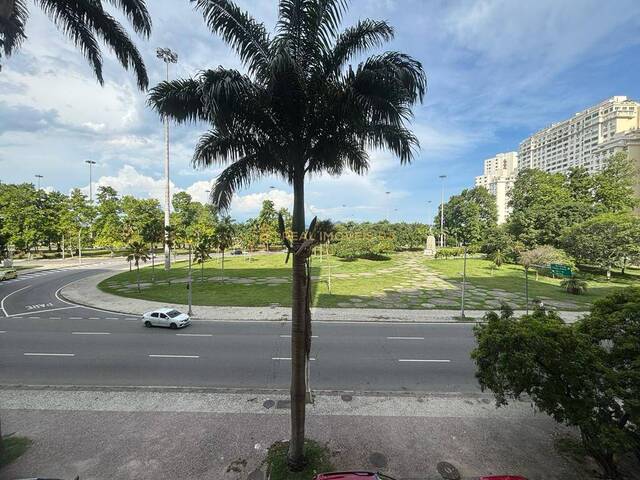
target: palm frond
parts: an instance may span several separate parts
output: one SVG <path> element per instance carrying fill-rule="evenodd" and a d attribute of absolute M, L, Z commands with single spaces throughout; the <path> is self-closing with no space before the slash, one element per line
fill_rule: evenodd
<path fill-rule="evenodd" d="M 393 80 L 396 84 L 402 88 L 407 104 L 414 104 L 417 100 L 422 101 L 426 92 L 426 76 L 421 64 L 408 55 L 397 52 L 386 52 L 382 54 L 370 57 L 359 66 L 357 75 L 374 74 L 380 79 L 385 79 Z"/>
<path fill-rule="evenodd" d="M 66 35 L 70 38 L 89 62 L 99 83 L 104 84 L 102 73 L 102 57 L 99 46 L 92 30 L 74 10 L 71 5 L 59 3 L 55 0 L 34 0 L 51 19 L 58 28 Z"/>
<path fill-rule="evenodd" d="M 384 124 L 375 124 L 367 127 L 365 132 L 367 144 L 370 148 L 387 149 L 391 151 L 400 159 L 401 163 L 410 163 L 413 159 L 417 149 L 419 148 L 419 142 L 417 138 L 411 131 L 404 127 Z"/>
<path fill-rule="evenodd" d="M 202 96 L 201 82 L 195 79 L 180 79 L 167 82 L 162 82 L 150 90 L 149 96 L 147 102 L 150 106 L 160 114 L 165 115 L 179 123 L 192 122 L 199 120 L 205 121 L 210 119 L 203 101 Z"/>
<path fill-rule="evenodd" d="M 4 52 L 5 56 L 10 56 L 14 50 L 19 47 L 26 38 L 25 27 L 28 17 L 28 12 L 24 0 L 6 0 L 0 7 L 0 52 Z"/>
<path fill-rule="evenodd" d="M 195 8 L 202 12 L 206 23 L 213 33 L 219 34 L 237 52 L 241 59 L 248 67 L 250 73 L 259 73 L 265 75 L 269 57 L 269 37 L 263 24 L 256 22 L 248 13 L 244 12 L 233 2 L 229 0 L 190 0 L 195 4 Z"/>
<path fill-rule="evenodd" d="M 324 69 L 325 75 L 338 74 L 343 66 L 354 56 L 372 48 L 378 47 L 392 39 L 394 35 L 394 30 L 387 22 L 367 19 L 360 21 L 354 26 L 347 29 L 337 37 L 336 43 L 331 53 L 325 61 Z"/>
<path fill-rule="evenodd" d="M 131 23 L 136 32 L 146 38 L 148 38 L 151 32 L 152 22 L 144 0 L 107 0 L 112 4 L 122 11 Z"/>
<path fill-rule="evenodd" d="M 230 207 L 233 195 L 238 190 L 247 187 L 254 181 L 265 176 L 274 174 L 282 176 L 282 173 L 269 162 L 270 159 L 258 154 L 253 154 L 242 158 L 231 164 L 224 170 L 218 176 L 211 192 L 211 200 L 214 206 L 221 210 L 226 210 Z"/>
<path fill-rule="evenodd" d="M 226 164 L 256 152 L 259 148 L 255 135 L 245 133 L 236 128 L 235 130 L 222 133 L 217 130 L 212 130 L 201 136 L 196 146 L 192 161 L 194 167 L 204 167 L 213 165 Z"/>

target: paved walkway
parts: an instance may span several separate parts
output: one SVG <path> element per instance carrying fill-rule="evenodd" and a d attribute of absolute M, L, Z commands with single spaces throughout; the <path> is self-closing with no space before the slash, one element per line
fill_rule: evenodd
<path fill-rule="evenodd" d="M 269 444 L 289 437 L 288 395 L 284 393 L 220 393 L 164 390 L 120 391 L 116 389 L 42 390 L 0 389 L 0 399 L 3 433 L 27 436 L 35 442 L 24 456 L 0 472 L 1 478 L 47 477 L 93 479 L 176 479 L 265 480 L 262 464 Z M 582 480 L 593 478 L 571 460 L 562 457 L 554 449 L 554 436 L 571 432 L 544 415 L 535 413 L 528 404 L 517 402 L 505 408 L 496 409 L 489 395 L 362 396 L 352 393 L 316 396 L 316 403 L 307 407 L 307 435 L 327 445 L 332 453 L 331 459 L 338 470 L 380 470 L 398 479 L 415 480 L 443 480 L 436 469 L 443 460 L 455 466 L 465 480 L 485 474 L 521 474 L 532 480 Z"/>
<path fill-rule="evenodd" d="M 184 311 L 189 310 L 186 304 L 167 304 L 112 295 L 98 289 L 97 284 L 115 273 L 107 272 L 79 280 L 64 287 L 61 291 L 62 296 L 72 302 L 96 308 L 128 314 L 137 315 L 161 307 L 171 307 Z M 458 322 L 460 310 L 441 309 L 415 310 L 403 309 L 359 308 L 312 308 L 313 321 L 350 321 L 359 322 L 363 321 L 400 322 Z M 248 320 L 285 321 L 290 319 L 291 311 L 290 307 L 239 307 L 217 306 L 193 306 L 193 318 L 201 320 L 244 321 Z M 559 313 L 565 321 L 572 322 L 584 315 L 584 312 L 563 311 Z M 482 318 L 487 310 L 466 310 L 466 317 L 471 321 Z M 525 313 L 516 310 L 516 314 Z"/>

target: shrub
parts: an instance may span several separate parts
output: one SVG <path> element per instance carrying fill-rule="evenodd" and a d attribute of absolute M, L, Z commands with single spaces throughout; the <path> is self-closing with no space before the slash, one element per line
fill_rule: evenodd
<path fill-rule="evenodd" d="M 567 278 L 563 279 L 560 285 L 565 291 L 569 293 L 578 295 L 586 293 L 587 289 L 587 282 L 573 275 L 572 277 Z"/>
<path fill-rule="evenodd" d="M 350 260 L 358 258 L 375 259 L 379 259 L 384 257 L 384 255 L 394 250 L 393 242 L 389 239 L 385 238 L 375 238 L 365 237 L 359 238 L 349 238 L 341 239 L 339 243 L 335 244 L 334 248 L 334 252 L 337 257 Z"/>
<path fill-rule="evenodd" d="M 440 259 L 438 258 L 443 258 L 447 259 L 448 258 L 460 256 L 464 254 L 464 247 L 443 247 L 445 248 L 440 248 L 436 250 L 435 258 Z"/>

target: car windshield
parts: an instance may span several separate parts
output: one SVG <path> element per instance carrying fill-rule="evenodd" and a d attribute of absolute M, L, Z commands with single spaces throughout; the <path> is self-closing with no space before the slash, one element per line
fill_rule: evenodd
<path fill-rule="evenodd" d="M 176 310 L 172 310 L 166 313 L 170 318 L 174 318 L 180 315 L 182 313 Z"/>

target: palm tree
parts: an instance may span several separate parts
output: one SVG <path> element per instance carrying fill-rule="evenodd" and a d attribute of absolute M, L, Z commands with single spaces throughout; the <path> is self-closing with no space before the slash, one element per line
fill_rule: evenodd
<path fill-rule="evenodd" d="M 233 245 L 235 230 L 234 220 L 229 216 L 223 216 L 217 224 L 215 230 L 215 242 L 220 250 L 222 255 L 222 262 L 221 279 L 224 284 L 224 251 Z"/>
<path fill-rule="evenodd" d="M 571 276 L 562 280 L 560 285 L 565 291 L 569 293 L 578 295 L 586 293 L 588 285 L 587 282 L 574 275 Z"/>
<path fill-rule="evenodd" d="M 209 253 L 210 247 L 210 239 L 204 236 L 196 245 L 194 251 L 194 258 L 195 262 L 201 264 L 201 282 L 205 281 L 203 272 L 204 264 L 207 260 L 211 258 Z"/>
<path fill-rule="evenodd" d="M 102 40 L 115 54 L 118 60 L 125 69 L 133 68 L 139 89 L 146 90 L 149 81 L 142 56 L 121 24 L 104 9 L 104 3 L 110 3 L 119 10 L 131 23 L 135 32 L 145 38 L 149 37 L 151 30 L 151 20 L 144 0 L 34 0 L 35 4 L 47 14 L 58 28 L 66 34 L 80 50 L 89 62 L 99 83 L 104 84 L 102 72 L 103 61 L 98 39 Z M 17 49 L 26 38 L 25 27 L 29 14 L 26 0 L 1 0 L 0 5 L 0 60 L 2 55 L 9 56 Z"/>
<path fill-rule="evenodd" d="M 499 268 L 505 263 L 506 257 L 504 253 L 503 253 L 501 249 L 498 249 L 489 255 L 490 260 L 492 260 L 494 264 L 497 268 Z"/>
<path fill-rule="evenodd" d="M 134 262 L 137 270 L 136 275 L 137 285 L 137 289 L 140 293 L 140 284 L 139 263 L 140 261 L 145 262 L 149 259 L 148 255 L 149 253 L 144 243 L 137 241 L 132 241 L 128 246 L 128 250 L 127 261 Z"/>
<path fill-rule="evenodd" d="M 222 210 L 227 209 L 236 191 L 265 176 L 277 176 L 292 185 L 294 197 L 292 226 L 293 234 L 292 330 L 291 433 L 288 456 L 290 468 L 299 470 L 304 464 L 303 448 L 306 392 L 306 366 L 309 356 L 311 335 L 307 267 L 310 250 L 305 242 L 305 178 L 326 173 L 338 175 L 348 170 L 364 175 L 369 167 L 368 149 L 389 149 L 404 163 L 411 162 L 419 141 L 407 127 L 415 103 L 422 100 L 426 87 L 426 77 L 420 63 L 404 53 L 387 52 L 367 58 L 353 69 L 351 59 L 392 39 L 395 30 L 384 21 L 364 20 L 339 33 L 339 28 L 347 0 L 280 0 L 277 27 L 274 35 L 230 0 L 193 0 L 209 28 L 234 48 L 247 68 L 248 74 L 221 67 L 200 72 L 196 77 L 160 83 L 151 91 L 149 103 L 161 115 L 166 115 L 178 122 L 204 121 L 211 124 L 211 129 L 200 138 L 193 156 L 193 166 L 228 165 L 217 178 L 211 193 L 212 203 Z"/>

